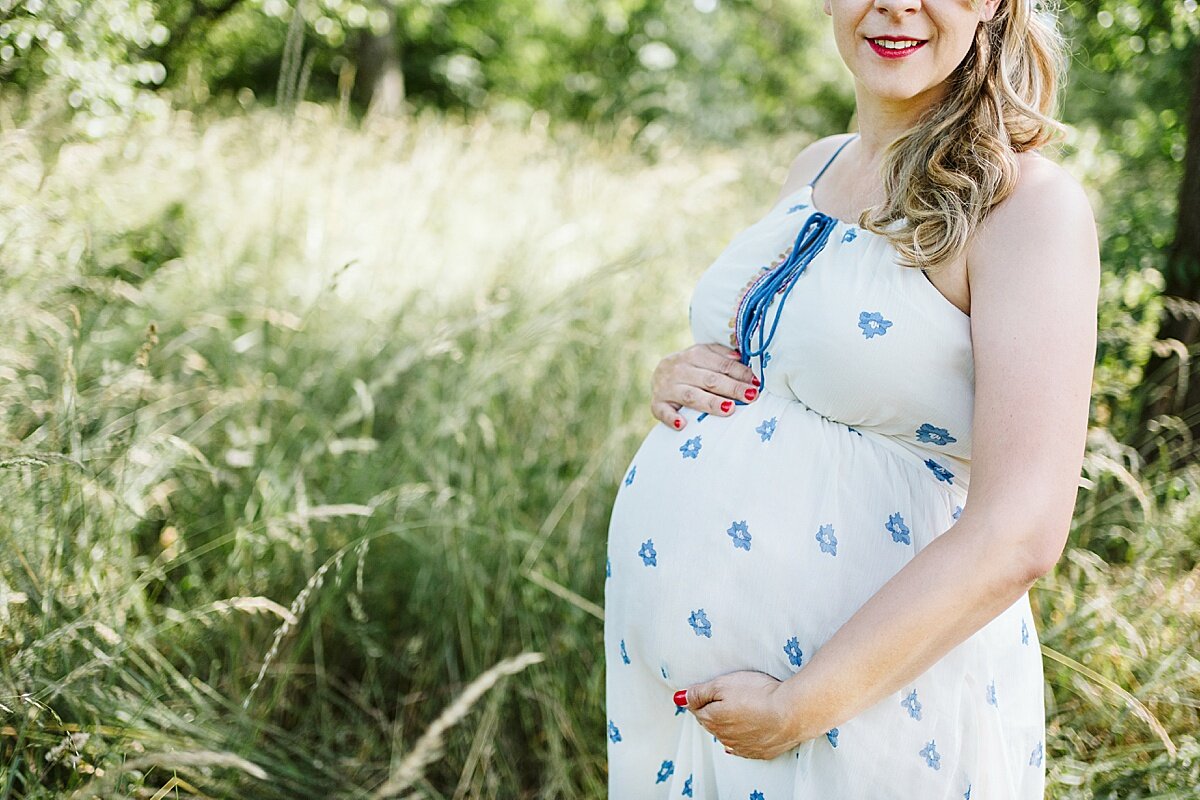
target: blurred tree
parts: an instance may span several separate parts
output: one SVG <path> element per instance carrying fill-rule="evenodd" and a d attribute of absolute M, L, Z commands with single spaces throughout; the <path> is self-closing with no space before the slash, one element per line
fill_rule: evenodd
<path fill-rule="evenodd" d="M 404 104 L 462 111 L 548 112 L 551 118 L 608 126 L 632 117 L 643 127 L 663 118 L 703 136 L 731 141 L 751 130 L 844 130 L 852 105 L 849 83 L 830 43 L 821 9 L 801 0 L 602 0 L 592 3 L 565 3 L 554 0 L 156 0 L 0 0 L 0 62 L 7 87 L 26 97 L 41 92 L 71 98 L 71 108 L 97 116 L 116 116 L 154 97 L 148 90 L 163 85 L 174 93 L 174 102 L 205 103 L 212 95 L 272 95 L 279 82 L 290 22 L 298 18 L 311 79 L 306 84 L 314 100 L 336 98 L 352 81 L 354 107 L 395 112 Z"/>
<path fill-rule="evenodd" d="M 1148 374 L 1154 375 L 1162 368 L 1177 372 L 1179 380 L 1161 382 L 1162 395 L 1152 398 L 1145 408 L 1144 418 L 1148 421 L 1164 414 L 1182 415 L 1193 444 L 1200 442 L 1200 372 L 1193 360 L 1200 360 L 1200 223 L 1200 48 L 1193 43 L 1191 55 L 1190 100 L 1186 118 L 1187 136 L 1182 178 L 1178 194 L 1175 234 L 1166 257 L 1165 314 L 1158 335 L 1159 340 L 1178 344 L 1166 354 L 1154 354 L 1147 367 Z"/>
<path fill-rule="evenodd" d="M 1074 124 L 1095 126 L 1102 134 L 1101 150 L 1115 154 L 1120 164 L 1108 193 L 1108 223 L 1101 247 L 1105 266 L 1122 274 L 1154 269 L 1163 275 L 1162 294 L 1168 298 L 1157 339 L 1178 342 L 1179 350 L 1150 355 L 1142 374 L 1151 378 L 1159 394 L 1142 393 L 1130 400 L 1141 405 L 1134 414 L 1144 432 L 1146 424 L 1166 413 L 1183 414 L 1190 399 L 1193 417 L 1187 420 L 1193 441 L 1200 441 L 1200 371 L 1189 368 L 1181 353 L 1200 346 L 1200 243 L 1200 94 L 1200 20 L 1196 0 L 1078 0 L 1068 6 L 1064 21 L 1077 52 L 1065 105 L 1065 117 Z M 1147 445 L 1162 439 L 1157 436 L 1144 436 Z M 1156 377 L 1176 372 L 1181 380 Z M 1144 454 L 1152 459 L 1158 454 L 1148 449 Z"/>
<path fill-rule="evenodd" d="M 170 31 L 158 21 L 153 3 L 143 0 L 0 0 L 0 91 L 6 99 L 26 102 L 28 115 L 40 121 L 72 120 L 76 129 L 98 137 L 121 127 L 128 118 L 162 104 L 151 92 L 167 78 L 163 63 L 144 54 L 152 47 L 166 45 Z"/>
<path fill-rule="evenodd" d="M 1146 370 L 1152 376 L 1163 366 L 1178 373 L 1180 380 L 1162 382 L 1162 396 L 1154 397 L 1146 406 L 1144 418 L 1148 421 L 1164 414 L 1177 414 L 1183 416 L 1193 446 L 1200 441 L 1200 370 L 1194 360 L 1200 360 L 1200 48 L 1193 43 L 1191 57 L 1190 101 L 1186 119 L 1187 134 L 1183 172 L 1178 197 L 1175 233 L 1166 258 L 1166 311 L 1158 335 L 1159 340 L 1180 343 L 1167 355 L 1153 355 Z"/>
<path fill-rule="evenodd" d="M 368 30 L 360 32 L 354 69 L 361 77 L 357 84 L 363 88 L 362 104 L 371 113 L 393 116 L 401 112 L 405 96 L 403 68 L 401 62 L 396 8 L 388 3 L 384 10 L 388 21 L 381 31 Z"/>

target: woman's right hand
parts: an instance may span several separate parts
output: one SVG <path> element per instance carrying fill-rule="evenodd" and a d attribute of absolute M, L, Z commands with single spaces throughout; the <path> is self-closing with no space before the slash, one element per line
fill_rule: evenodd
<path fill-rule="evenodd" d="M 652 375 L 651 411 L 657 419 L 676 430 L 682 430 L 688 422 L 676 412 L 684 406 L 724 417 L 732 414 L 736 406 L 733 400 L 749 402 L 757 397 L 759 382 L 750 367 L 741 363 L 739 352 L 718 344 L 709 343 L 695 345 L 664 357 L 656 367 Z"/>

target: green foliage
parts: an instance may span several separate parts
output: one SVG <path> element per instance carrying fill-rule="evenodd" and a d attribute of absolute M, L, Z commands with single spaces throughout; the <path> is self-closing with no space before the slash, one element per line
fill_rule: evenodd
<path fill-rule="evenodd" d="M 362 796 L 385 780 L 395 760 L 471 678 L 524 649 L 551 655 L 486 695 L 418 787 L 422 795 L 599 797 L 603 791 L 601 629 L 588 610 L 602 595 L 602 545 L 611 492 L 630 449 L 653 422 L 645 412 L 646 374 L 661 354 L 686 343 L 686 292 L 701 265 L 766 206 L 806 132 L 844 129 L 853 99 L 818 6 L 793 0 L 401 0 L 299 0 L 212 0 L 0 0 L 0 87 L 18 125 L 0 141 L 0 250 L 0 543 L 10 555 L 0 568 L 0 797 L 57 797 L 101 776 L 127 794 L 181 776 L 215 797 Z M 1183 152 L 1187 64 L 1195 56 L 1200 16 L 1193 0 L 1078 0 L 1061 16 L 1076 53 L 1063 113 L 1074 128 L 1064 160 L 1090 191 L 1099 215 L 1103 264 L 1098 361 L 1084 483 L 1066 560 L 1035 592 L 1045 645 L 1066 657 L 1048 666 L 1052 797 L 1171 796 L 1195 786 L 1199 638 L 1190 599 L 1199 548 L 1196 470 L 1146 472 L 1127 441 L 1137 428 L 1134 399 L 1156 390 L 1141 372 L 1155 341 Z M 206 105 L 288 92 L 325 100 L 361 91 L 372 46 L 395 43 L 411 110 L 443 109 L 473 117 L 471 128 L 421 116 L 355 131 L 332 122 L 332 107 L 278 101 L 294 116 L 207 117 Z M 1095 674 L 1131 691 L 1169 734 L 1166 742 Z M 182 750 L 220 755 L 217 767 L 135 760 Z M 738 153 L 679 147 L 679 131 L 700 140 L 738 142 Z M 44 158 L 46 139 L 98 138 Z M 200 112 L 202 125 L 168 111 L 171 104 Z M 124 127 L 155 113 L 159 128 Z M 612 135 L 584 139 L 572 124 Z"/>
<path fill-rule="evenodd" d="M 801 142 L 746 143 L 736 152 L 683 152 L 667 137 L 654 164 L 635 155 L 628 140 L 613 144 L 427 118 L 353 133 L 332 121 L 333 111 L 305 104 L 290 121 L 269 113 L 197 123 L 181 116 L 96 143 L 69 145 L 50 166 L 19 131 L 0 141 L 0 237 L 7 255 L 0 318 L 0 548 L 0 772 L 8 797 L 51 798 L 88 786 L 102 796 L 128 796 L 181 779 L 210 797 L 368 797 L 466 683 L 505 657 L 532 650 L 548 657 L 492 689 L 446 737 L 444 754 L 416 785 L 418 797 L 604 796 L 602 624 L 591 612 L 602 600 L 606 519 L 630 452 L 655 422 L 646 411 L 649 371 L 663 353 L 687 344 L 687 297 L 698 270 L 775 196 L 770 170 L 787 163 Z M 1200 472 L 1145 473 L 1103 426 L 1094 426 L 1068 556 L 1032 593 L 1047 657 L 1051 798 L 1166 796 L 1195 785 L 1199 631 L 1193 621 Z M 1149 301 L 1151 286 L 1116 294 L 1108 281 L 1102 312 L 1114 320 Z M 1132 693 L 1162 727 L 1177 755 L 1122 696 L 1095 674 Z M 1081 141 L 1074 156 L 1082 174 L 1103 176 L 1102 161 Z"/>
<path fill-rule="evenodd" d="M 660 120 L 710 138 L 731 142 L 751 131 L 843 130 L 853 108 L 848 79 L 829 38 L 826 18 L 816 5 L 795 0 L 638 0 L 567 4 L 545 0 L 213 0 L 25 0 L 0 3 L 0 67 L 12 86 L 26 93 L 42 90 L 69 100 L 87 130 L 100 134 L 116 125 L 113 115 L 151 108 L 149 89 L 164 84 L 175 90 L 175 103 L 246 90 L 270 97 L 278 83 L 281 58 L 293 13 L 302 24 L 311 98 L 336 98 L 356 73 L 364 81 L 371 41 L 390 39 L 395 46 L 409 101 L 416 106 L 529 116 L 534 110 L 596 126 L 632 119 L 642 126 Z M 1130 170 L 1182 159 L 1186 69 L 1200 26 L 1193 0 L 1082 0 L 1065 5 L 1060 20 L 1076 49 L 1075 67 L 1064 112 L 1072 124 L 1097 125 Z M 355 98 L 364 98 L 370 87 L 359 86 Z"/>
<path fill-rule="evenodd" d="M 821 11 L 799 0 L 630 0 L 623 2 L 565 4 L 548 0 L 295 0 L 101 0 L 29 0 L 10 12 L 11 19 L 0 27 L 0 53 L 13 86 L 25 94 L 43 92 L 68 98 L 84 129 L 95 135 L 114 129 L 115 117 L 151 107 L 148 89 L 162 84 L 173 92 L 173 103 L 205 102 L 211 95 L 272 96 L 279 81 L 282 55 L 294 14 L 303 40 L 305 96 L 328 100 L 344 93 L 357 75 L 356 101 L 369 97 L 378 41 L 390 39 L 403 72 L 407 99 L 412 106 L 505 114 L 526 118 L 535 111 L 595 126 L 615 126 L 628 119 L 642 127 L 659 120 L 686 126 L 704 137 L 732 141 L 752 130 L 844 128 L 853 108 L 845 74 L 827 36 Z"/>
<path fill-rule="evenodd" d="M 156 19 L 154 3 L 143 0 L 0 0 L 0 81 L 38 94 L 38 113 L 57 116 L 68 109 L 77 126 L 93 137 L 120 130 L 129 116 L 160 109 L 161 104 L 150 91 L 166 79 L 164 64 L 141 56 L 148 47 L 166 45 L 170 31 Z"/>
<path fill-rule="evenodd" d="M 1075 52 L 1061 114 L 1078 132 L 1068 152 L 1072 171 L 1090 182 L 1097 212 L 1104 269 L 1093 420 L 1109 428 L 1119 441 L 1129 441 L 1139 432 L 1138 404 L 1128 401 L 1144 382 L 1143 368 L 1151 354 L 1162 313 L 1161 294 L 1168 268 L 1167 251 L 1172 242 L 1185 147 L 1190 68 L 1200 41 L 1200 13 L 1194 0 L 1080 0 L 1065 5 L 1060 19 Z"/>
<path fill-rule="evenodd" d="M 1190 59 L 1200 35 L 1200 15 L 1194 0 L 1081 0 L 1067 5 L 1061 21 L 1076 50 L 1065 114 L 1071 120 L 1092 120 L 1106 132 L 1121 137 L 1111 143 L 1123 154 L 1138 158 L 1150 150 L 1155 157 L 1169 156 L 1176 161 L 1182 160 L 1184 143 L 1183 120 L 1187 99 Z"/>
<path fill-rule="evenodd" d="M 661 347 L 682 343 L 686 276 L 752 209 L 743 193 L 712 194 L 728 156 L 648 167 L 623 148 L 607 156 L 583 139 L 556 144 L 539 136 L 426 122 L 353 135 L 326 119 L 288 123 L 266 114 L 194 128 L 180 118 L 171 127 L 64 149 L 52 172 L 18 135 L 4 141 L 3 236 L 11 268 L 4 278 L 0 399 L 0 543 L 10 555 L 0 566 L 0 724 L 18 733 L 0 740 L 0 784 L 19 797 L 56 797 L 89 784 L 101 796 L 127 796 L 179 776 L 211 797 L 363 797 L 470 680 L 503 658 L 529 649 L 551 656 L 483 699 L 421 784 L 436 798 L 462 782 L 472 796 L 602 796 L 600 621 L 545 587 L 561 587 L 596 604 L 603 586 L 603 533 L 613 488 L 634 441 L 655 423 L 645 411 L 645 376 Z M 246 760 L 210 770 L 168 753 L 198 751 Z M 658 202 L 663 193 L 703 195 L 686 217 Z"/>

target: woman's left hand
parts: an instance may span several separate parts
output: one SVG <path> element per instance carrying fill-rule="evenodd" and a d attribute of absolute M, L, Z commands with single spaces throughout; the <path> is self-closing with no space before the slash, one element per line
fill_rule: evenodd
<path fill-rule="evenodd" d="M 771 759 L 797 746 L 804 740 L 792 728 L 795 712 L 791 707 L 793 699 L 787 685 L 770 675 L 756 671 L 740 671 L 719 676 L 709 681 L 686 687 L 686 705 L 700 724 L 726 746 L 727 751 L 744 758 Z"/>

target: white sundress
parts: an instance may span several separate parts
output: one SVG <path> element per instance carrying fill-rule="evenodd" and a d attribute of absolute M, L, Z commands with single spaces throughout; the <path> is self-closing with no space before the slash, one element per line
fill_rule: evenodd
<path fill-rule="evenodd" d="M 813 186 L 833 157 L 813 181 L 780 201 L 760 220 L 738 234 L 699 279 L 692 298 L 689 321 L 695 342 L 721 342 L 746 353 L 765 341 L 766 351 L 748 361 L 763 384 L 758 398 L 724 417 L 682 409 L 688 423 L 682 432 L 657 423 L 638 449 L 617 489 L 608 532 L 604 624 L 609 797 L 615 800 L 686 797 L 727 800 L 1042 800 L 1045 784 L 1043 670 L 1028 593 L 907 685 L 843 724 L 769 761 L 731 756 L 672 696 L 680 688 L 738 670 L 758 670 L 783 680 L 802 668 L 827 639 L 918 551 L 954 524 L 966 502 L 970 471 L 973 371 L 970 320 L 919 271 L 898 265 L 894 247 L 883 237 L 822 214 L 812 206 Z M 820 241 L 805 240 L 815 256 L 783 289 L 761 290 L 784 269 L 809 228 L 820 228 Z M 737 335 L 754 297 L 767 312 L 746 343 Z"/>

